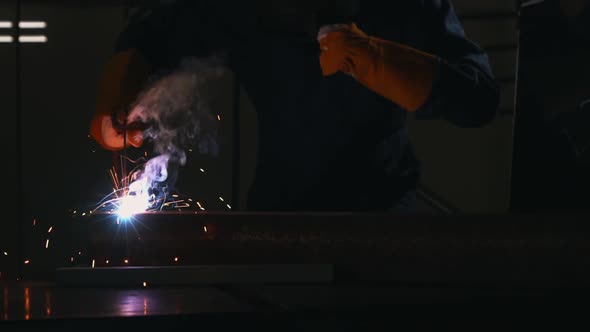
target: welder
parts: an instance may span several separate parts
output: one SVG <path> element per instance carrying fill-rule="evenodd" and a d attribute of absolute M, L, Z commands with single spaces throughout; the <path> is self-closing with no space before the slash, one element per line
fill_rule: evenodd
<path fill-rule="evenodd" d="M 260 211 L 411 211 L 415 202 L 415 191 L 420 178 L 420 164 L 410 143 L 406 121 L 408 115 L 423 119 L 443 119 L 459 127 L 476 127 L 486 125 L 494 119 L 499 104 L 499 91 L 484 50 L 467 38 L 451 3 L 447 0 L 397 0 L 267 1 L 261 0 L 255 3 L 214 1 L 168 1 L 134 16 L 119 37 L 114 54 L 106 66 L 100 86 L 96 114 L 91 123 L 91 134 L 104 148 L 113 150 L 142 145 L 141 126 L 122 135 L 121 122 L 144 82 L 152 75 L 172 69 L 184 58 L 225 54 L 227 64 L 250 98 L 257 112 L 258 126 L 258 145 L 255 178 L 249 192 L 247 209 Z"/>

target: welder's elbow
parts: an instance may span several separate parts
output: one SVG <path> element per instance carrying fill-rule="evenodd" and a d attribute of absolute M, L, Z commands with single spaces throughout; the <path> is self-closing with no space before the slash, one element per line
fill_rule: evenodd
<path fill-rule="evenodd" d="M 452 106 L 453 111 L 446 114 L 447 120 L 459 127 L 464 128 L 472 128 L 485 126 L 495 120 L 499 112 L 500 97 L 499 86 L 495 83 L 478 87 L 472 94 L 465 95 Z"/>

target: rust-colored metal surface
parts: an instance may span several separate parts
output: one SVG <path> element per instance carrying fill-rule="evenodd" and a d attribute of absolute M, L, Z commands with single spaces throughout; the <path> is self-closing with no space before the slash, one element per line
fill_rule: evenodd
<path fill-rule="evenodd" d="M 294 213 L 167 213 L 139 215 L 132 221 L 118 223 L 113 215 L 94 215 L 86 219 L 76 221 L 78 240 L 84 254 L 76 259 L 71 265 L 88 266 L 94 262 L 94 266 L 247 264 L 334 264 L 336 280 L 358 281 L 481 284 L 518 284 L 533 287 L 564 287 L 590 285 L 590 217 L 585 215 L 451 216 L 405 216 L 372 214 Z"/>

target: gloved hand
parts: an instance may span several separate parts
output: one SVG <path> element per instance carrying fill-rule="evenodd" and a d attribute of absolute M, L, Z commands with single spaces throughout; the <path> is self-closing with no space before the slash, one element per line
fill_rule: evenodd
<path fill-rule="evenodd" d="M 150 70 L 150 66 L 143 56 L 136 50 L 133 49 L 115 54 L 105 66 L 99 86 L 98 95 L 95 113 L 90 126 L 90 134 L 104 149 L 116 151 L 131 146 L 138 147 L 143 144 L 142 124 L 127 121 L 130 108 L 147 80 Z M 126 131 L 126 138 L 122 135 Z"/>
<path fill-rule="evenodd" d="M 439 61 L 435 56 L 398 43 L 369 36 L 359 29 L 356 24 L 338 24 L 321 27 L 317 36 L 321 51 L 320 58 L 320 63 L 324 77 L 332 75 L 339 71 L 352 75 L 358 81 L 376 93 L 388 99 L 409 111 L 416 111 L 425 103 L 430 95 L 435 77 L 438 71 Z"/>

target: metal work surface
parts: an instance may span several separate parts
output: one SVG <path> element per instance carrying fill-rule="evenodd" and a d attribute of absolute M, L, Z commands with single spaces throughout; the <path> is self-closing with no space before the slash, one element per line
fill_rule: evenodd
<path fill-rule="evenodd" d="M 74 248 L 74 262 L 63 266 L 98 266 L 251 265 L 264 264 L 330 264 L 334 266 L 336 281 L 400 282 L 496 284 L 562 287 L 588 286 L 590 282 L 590 224 L 588 215 L 440 216 L 415 216 L 340 214 L 265 214 L 258 213 L 195 214 L 141 214 L 136 220 L 119 224 L 105 216 L 95 216 L 76 222 L 78 241 L 84 247 L 82 256 L 78 256 L 79 248 Z"/>
<path fill-rule="evenodd" d="M 168 213 L 139 215 L 135 220 L 118 224 L 107 215 L 75 220 L 73 230 L 78 244 L 85 244 L 84 251 L 61 267 L 79 269 L 90 275 L 75 278 L 119 278 L 113 275 L 100 275 L 100 271 L 116 271 L 126 266 L 141 270 L 138 265 L 154 268 L 161 266 L 162 277 L 193 284 L 182 286 L 160 286 L 147 280 L 145 286 L 113 288 L 107 280 L 98 287 L 65 287 L 54 283 L 39 285 L 27 283 L 5 285 L 1 312 L 11 326 L 20 327 L 24 324 L 44 330 L 82 329 L 88 326 L 129 328 L 184 329 L 186 324 L 203 329 L 230 330 L 235 329 L 285 331 L 365 331 L 387 326 L 387 330 L 407 324 L 420 328 L 459 327 L 466 330 L 497 331 L 512 327 L 517 331 L 550 326 L 562 331 L 566 325 L 585 323 L 585 307 L 576 306 L 590 298 L 590 219 L 587 215 L 451 216 L 437 217 L 337 214 L 261 214 Z M 282 265 L 333 266 L 333 280 L 316 284 L 310 278 L 272 284 L 272 273 L 267 274 L 267 280 L 249 280 L 238 273 L 240 267 L 267 266 L 272 270 Z M 203 281 L 206 275 L 175 277 L 173 272 L 199 265 L 205 272 L 233 268 L 232 276 L 219 276 Z M 568 316 L 557 313 L 565 308 Z"/>
<path fill-rule="evenodd" d="M 56 279 L 58 285 L 67 286 L 134 286 L 146 284 L 162 286 L 167 285 L 230 284 L 259 284 L 263 283 L 272 284 L 281 283 L 285 284 L 327 283 L 332 282 L 333 276 L 332 266 L 328 265 L 313 264 L 283 265 L 219 265 L 197 266 L 138 266 L 116 267 L 101 267 L 97 268 L 89 267 L 57 268 Z"/>

